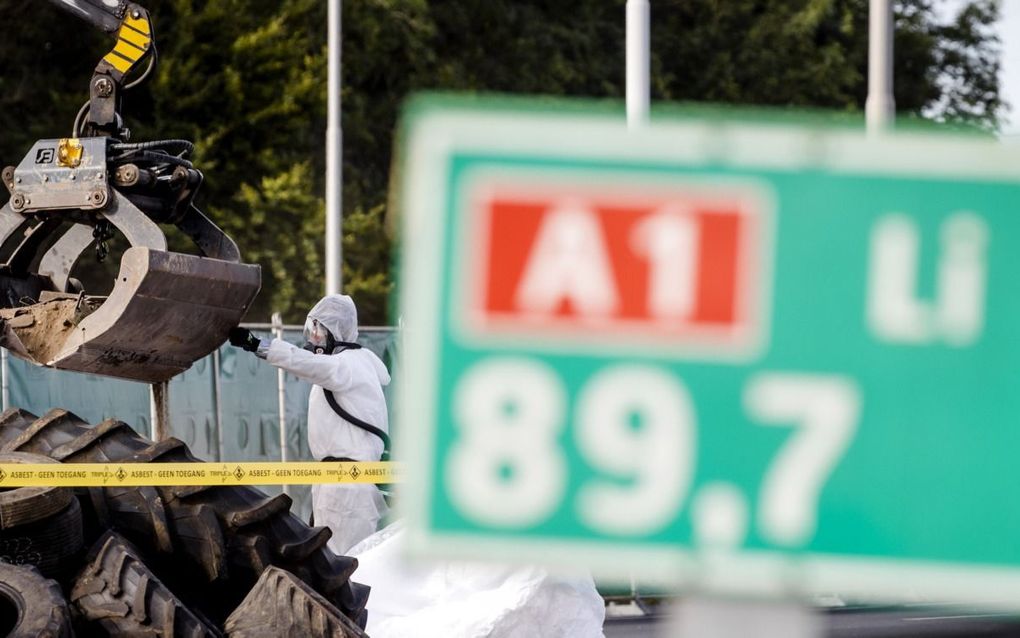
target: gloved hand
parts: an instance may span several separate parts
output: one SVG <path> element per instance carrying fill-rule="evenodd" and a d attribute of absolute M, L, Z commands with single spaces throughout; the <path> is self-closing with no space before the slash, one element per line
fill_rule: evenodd
<path fill-rule="evenodd" d="M 257 352 L 261 340 L 252 334 L 250 330 L 240 327 L 235 327 L 230 330 L 228 338 L 231 345 L 245 350 L 251 352 Z"/>

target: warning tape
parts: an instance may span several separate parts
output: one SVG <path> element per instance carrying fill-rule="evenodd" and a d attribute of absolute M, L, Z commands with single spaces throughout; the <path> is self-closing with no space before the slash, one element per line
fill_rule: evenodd
<path fill-rule="evenodd" d="M 40 486 L 56 487 L 164 486 L 281 485 L 314 484 L 379 484 L 399 482 L 400 464 L 392 462 L 312 462 L 255 462 L 219 463 L 208 462 L 178 463 L 74 463 L 48 464 L 0 464 L 0 488 Z"/>

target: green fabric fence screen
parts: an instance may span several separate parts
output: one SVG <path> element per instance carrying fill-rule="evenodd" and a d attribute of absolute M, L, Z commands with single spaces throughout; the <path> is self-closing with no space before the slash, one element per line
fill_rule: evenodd
<path fill-rule="evenodd" d="M 217 354 L 208 356 L 171 381 L 169 390 L 171 435 L 184 441 L 196 456 L 204 460 L 244 461 L 281 460 L 279 392 L 277 370 L 249 353 L 226 345 Z M 18 407 L 40 416 L 52 408 L 63 408 L 94 424 L 110 417 L 129 424 L 142 435 L 151 437 L 150 395 L 149 386 L 145 384 L 38 367 L 13 357 L 6 357 L 5 380 L 7 402 L 2 408 Z M 283 398 L 286 423 L 286 460 L 311 460 L 307 442 L 307 402 L 310 385 L 285 373 Z M 363 328 L 358 341 L 380 356 L 392 374 L 398 362 L 398 334 L 393 328 Z M 306 520 L 310 513 L 309 486 L 289 486 L 288 493 L 294 499 L 294 512 Z M 284 327 L 283 338 L 298 344 L 302 338 L 301 327 Z M 392 423 L 392 388 L 387 388 Z M 281 488 L 267 485 L 266 491 L 277 494 Z M 257 335 L 266 336 L 267 330 L 254 329 Z"/>

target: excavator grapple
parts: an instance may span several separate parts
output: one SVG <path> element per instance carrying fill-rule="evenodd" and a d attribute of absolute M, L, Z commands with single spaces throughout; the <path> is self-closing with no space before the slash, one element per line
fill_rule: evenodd
<path fill-rule="evenodd" d="M 39 140 L 19 164 L 4 169 L 0 178 L 12 196 L 0 211 L 0 344 L 17 356 L 40 365 L 154 383 L 168 380 L 217 348 L 246 313 L 261 285 L 259 266 L 243 263 L 236 244 L 193 204 L 204 175 L 187 159 L 194 146 L 186 140 L 161 140 L 133 143 L 120 115 L 120 92 L 140 82 L 155 63 L 155 45 L 148 13 L 137 4 L 107 0 L 54 0 L 55 4 L 118 36 L 117 46 L 99 62 L 90 85 L 90 97 L 79 112 L 69 138 Z M 73 274 L 80 259 L 93 253 L 99 261 L 108 255 L 107 242 L 120 237 L 130 246 L 121 255 L 119 272 L 108 295 L 91 295 Z M 193 241 L 196 254 L 170 252 L 161 225 L 172 225 Z M 125 78 L 145 59 L 151 67 L 137 80 L 125 86 Z"/>

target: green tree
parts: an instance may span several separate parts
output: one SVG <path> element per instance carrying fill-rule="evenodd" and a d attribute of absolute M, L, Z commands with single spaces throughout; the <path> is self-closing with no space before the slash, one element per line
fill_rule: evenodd
<path fill-rule="evenodd" d="M 127 96 L 126 111 L 136 139 L 185 137 L 198 143 L 196 162 L 208 178 L 197 203 L 239 242 L 246 259 L 263 265 L 264 288 L 249 318 L 263 321 L 271 310 L 281 310 L 289 321 L 297 321 L 321 293 L 326 83 L 326 4 L 320 0 L 142 0 L 155 17 L 161 64 L 153 79 Z M 347 0 L 344 4 L 344 288 L 358 298 L 364 323 L 385 323 L 391 282 L 387 195 L 395 125 L 402 100 L 413 91 L 431 89 L 621 98 L 624 84 L 624 0 Z M 862 111 L 866 91 L 868 0 L 655 0 L 652 4 L 653 98 L 659 101 L 701 101 Z M 65 135 L 85 94 L 92 67 L 113 43 L 88 26 L 38 0 L 0 1 L 0 156 L 5 164 L 17 162 L 36 138 Z M 999 12 L 998 0 L 971 0 L 950 24 L 938 21 L 933 0 L 898 0 L 896 10 L 895 102 L 901 115 L 996 128 L 1005 108 L 998 93 L 999 42 L 992 29 Z"/>
<path fill-rule="evenodd" d="M 416 90 L 443 89 L 620 99 L 624 91 L 625 0 L 577 0 L 568 3 L 533 0 L 370 0 L 345 3 L 344 49 L 345 203 L 363 211 L 382 204 L 391 166 L 392 133 L 403 97 Z M 868 0 L 655 0 L 652 4 L 652 91 L 654 100 L 765 105 L 779 107 L 820 107 L 862 113 L 866 94 Z M 1005 110 L 998 86 L 1000 42 L 992 27 L 999 16 L 999 0 L 973 0 L 947 25 L 939 21 L 933 0 L 901 0 L 895 3 L 895 96 L 898 114 L 996 129 Z"/>
<path fill-rule="evenodd" d="M 162 63 L 146 91 L 150 106 L 131 110 L 140 116 L 139 133 L 145 137 L 181 137 L 194 140 L 198 147 L 195 162 L 207 175 L 201 198 L 205 210 L 239 243 L 247 260 L 263 266 L 263 290 L 248 317 L 264 320 L 272 310 L 282 311 L 287 319 L 295 321 L 321 296 L 323 213 L 322 148 L 325 95 L 321 80 L 325 76 L 324 35 L 318 0 L 289 0 L 270 4 L 235 0 L 208 2 L 168 0 L 152 6 Z"/>

